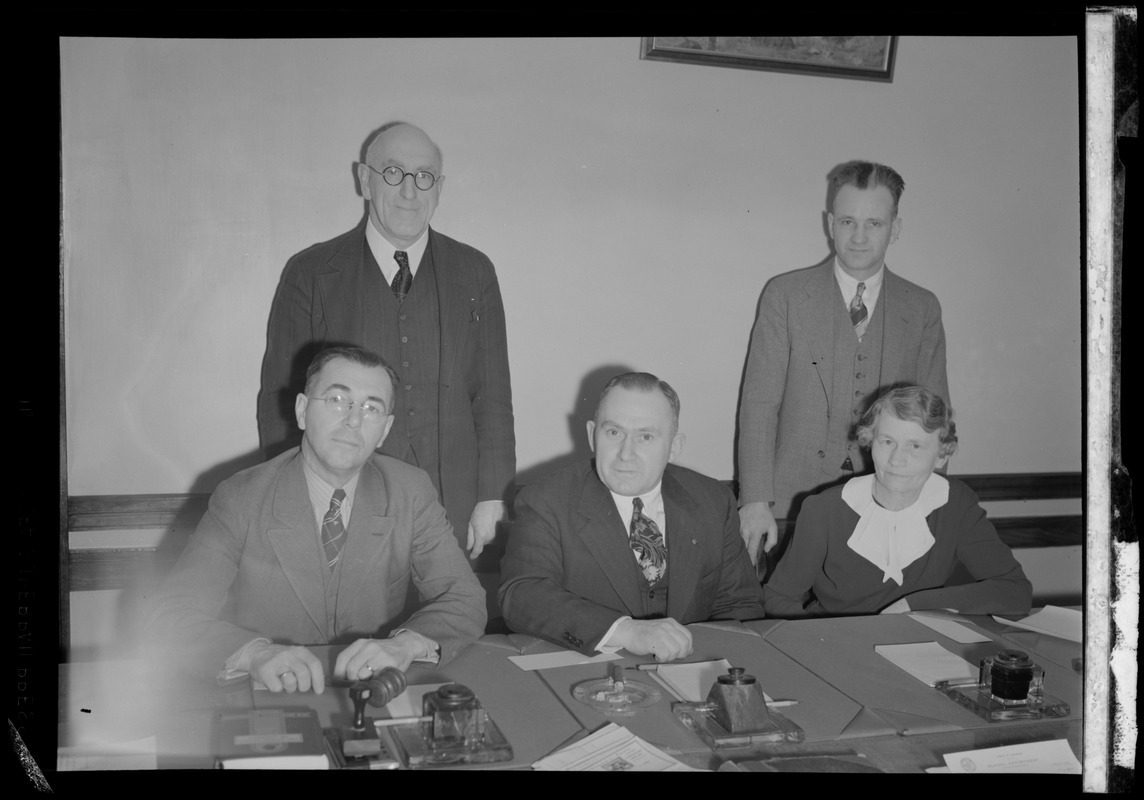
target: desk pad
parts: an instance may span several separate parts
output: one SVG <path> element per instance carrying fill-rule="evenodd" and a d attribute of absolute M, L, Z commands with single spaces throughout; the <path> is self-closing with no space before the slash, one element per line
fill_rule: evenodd
<path fill-rule="evenodd" d="M 693 636 L 694 652 L 685 660 L 697 661 L 725 659 L 735 666 L 741 666 L 757 678 L 765 692 L 773 698 L 798 700 L 798 705 L 781 708 L 779 712 L 803 729 L 807 741 L 828 741 L 843 738 L 894 733 L 894 728 L 881 719 L 863 713 L 862 706 L 812 674 L 741 622 L 694 623 L 688 627 Z M 664 689 L 662 702 L 631 717 L 611 719 L 572 698 L 572 687 L 581 681 L 605 677 L 607 665 L 579 665 L 537 672 L 585 728 L 593 729 L 610 721 L 623 725 L 646 741 L 670 753 L 691 753 L 707 751 L 707 746 L 671 714 L 671 703 L 676 700 Z M 659 686 L 648 674 L 626 669 L 624 674 L 631 679 Z M 649 657 L 625 656 L 622 664 L 627 667 L 653 662 Z"/>
<path fill-rule="evenodd" d="M 934 641 L 972 664 L 978 664 L 981 658 L 1013 645 L 1004 639 L 974 626 L 992 638 L 987 643 L 960 644 L 904 615 L 874 616 L 793 620 L 780 624 L 771 621 L 762 635 L 766 640 L 814 675 L 832 686 L 904 735 L 931 733 L 987 726 L 991 724 L 900 669 L 874 651 L 875 645 Z M 1066 690 L 1079 683 L 1079 676 L 1069 677 L 1061 666 L 1045 661 L 1046 687 L 1050 693 L 1072 703 Z"/>
<path fill-rule="evenodd" d="M 406 674 L 411 685 L 457 682 L 471 688 L 513 748 L 513 761 L 485 765 L 471 765 L 447 769 L 480 769 L 530 766 L 535 761 L 558 747 L 581 730 L 581 725 L 552 694 L 536 674 L 520 670 L 506 659 L 514 651 L 478 643 L 469 646 L 451 662 L 440 668 L 416 664 Z M 255 705 L 264 706 L 304 705 L 316 709 L 323 726 L 348 726 L 352 721 L 352 703 L 345 688 L 328 688 L 321 696 L 311 693 L 290 695 L 258 691 L 253 693 Z M 313 651 L 331 666 L 339 648 L 314 646 Z M 388 716 L 383 710 L 367 709 L 371 716 Z"/>

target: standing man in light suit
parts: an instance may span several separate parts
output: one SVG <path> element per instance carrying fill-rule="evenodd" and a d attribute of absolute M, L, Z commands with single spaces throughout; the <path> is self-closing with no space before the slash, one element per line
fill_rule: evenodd
<path fill-rule="evenodd" d="M 287 264 L 271 308 L 258 407 L 258 424 L 262 450 L 268 458 L 298 442 L 292 418 L 293 399 L 302 387 L 302 373 L 314 352 L 336 343 L 361 346 L 380 354 L 401 376 L 393 410 L 394 423 L 381 451 L 426 470 L 439 493 L 461 546 L 475 559 L 495 535 L 497 523 L 506 517 L 505 498 L 515 475 L 515 445 L 504 311 L 494 266 L 484 254 L 428 227 L 443 191 L 442 156 L 436 144 L 419 128 L 401 122 L 383 125 L 368 143 L 363 161 L 355 168 L 368 213 L 352 231 L 293 256 Z"/>
<path fill-rule="evenodd" d="M 902 233 L 898 204 L 905 184 L 898 172 L 884 165 L 854 160 L 834 169 L 829 176 L 828 220 L 835 252 L 824 264 L 775 276 L 764 289 L 752 335 L 740 403 L 738 450 L 741 530 L 752 561 L 778 544 L 777 518 L 794 519 L 804 496 L 872 468 L 854 436 L 854 427 L 870 401 L 892 385 L 903 382 L 925 386 L 949 403 L 945 343 L 940 304 L 934 294 L 888 270 L 884 260 L 888 248 Z"/>

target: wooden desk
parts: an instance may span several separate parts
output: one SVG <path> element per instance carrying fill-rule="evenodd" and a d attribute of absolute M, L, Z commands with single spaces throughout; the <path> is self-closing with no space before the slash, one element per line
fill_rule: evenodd
<path fill-rule="evenodd" d="M 764 620 L 739 626 L 708 624 L 690 626 L 695 640 L 694 660 L 724 658 L 755 676 L 770 697 L 798 699 L 798 705 L 778 711 L 805 730 L 806 741 L 711 752 L 672 716 L 669 699 L 630 718 L 613 720 L 692 766 L 715 769 L 725 760 L 743 761 L 780 756 L 839 755 L 855 757 L 884 772 L 919 772 L 944 765 L 944 753 L 1066 738 L 1077 757 L 1081 758 L 1081 676 L 1071 668 L 1071 650 L 1079 656 L 1080 646 L 1050 637 L 1022 637 L 1020 631 L 984 618 L 958 618 L 962 623 L 990 637 L 989 643 L 959 644 L 904 615 L 794 621 Z M 1047 692 L 1071 704 L 1069 718 L 997 723 L 987 722 L 888 662 L 872 650 L 875 644 L 934 641 L 973 664 L 1003 648 L 1025 649 L 1046 671 Z M 603 676 L 607 668 L 598 664 L 543 671 L 543 679 L 587 729 L 608 721 L 603 715 L 571 698 L 571 687 L 581 680 Z M 649 659 L 627 658 L 623 663 L 630 665 Z"/>
<path fill-rule="evenodd" d="M 1082 645 L 1015 629 L 978 616 L 960 620 L 991 637 L 988 644 L 960 645 L 903 615 L 879 617 L 796 621 L 766 620 L 753 623 L 708 623 L 693 625 L 695 660 L 723 658 L 755 675 L 771 697 L 797 699 L 799 704 L 780 711 L 806 732 L 806 742 L 712 752 L 674 717 L 666 691 L 661 703 L 632 717 L 610 720 L 571 697 L 571 686 L 580 680 L 605 676 L 607 665 L 597 664 L 531 672 L 521 670 L 506 659 L 519 653 L 555 652 L 561 648 L 527 637 L 486 636 L 442 669 L 414 666 L 408 676 L 411 685 L 456 681 L 471 687 L 514 748 L 514 761 L 488 768 L 524 768 L 577 734 L 613 720 L 693 766 L 714 769 L 727 760 L 742 761 L 780 755 L 849 755 L 885 772 L 919 772 L 943 765 L 944 753 L 1065 738 L 1079 758 L 1081 751 L 1081 675 L 1071 667 Z M 60 668 L 60 763 L 72 755 L 74 768 L 211 767 L 210 730 L 216 707 L 304 704 L 317 709 L 323 725 L 346 725 L 353 712 L 346 690 L 328 689 L 322 696 L 255 693 L 247 680 L 228 687 L 153 672 L 144 661 L 64 664 Z M 872 653 L 873 644 L 934 640 L 970 661 L 1004 648 L 1024 649 L 1047 670 L 1047 691 L 1071 704 L 1072 715 L 1065 719 L 991 725 Z M 331 665 L 337 649 L 314 648 Z M 630 667 L 650 659 L 629 656 L 620 662 Z"/>

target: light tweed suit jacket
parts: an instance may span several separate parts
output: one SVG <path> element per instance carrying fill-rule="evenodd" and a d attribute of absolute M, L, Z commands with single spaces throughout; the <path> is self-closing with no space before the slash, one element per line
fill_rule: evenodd
<path fill-rule="evenodd" d="M 764 289 L 751 339 L 740 407 L 738 451 L 740 503 L 773 500 L 775 517 L 786 518 L 796 495 L 814 492 L 849 473 L 828 474 L 822 458 L 817 453 L 827 448 L 831 415 L 850 415 L 850 409 L 830 408 L 835 370 L 834 329 L 839 304 L 844 304 L 833 273 L 833 255 L 825 263 L 773 277 Z M 919 383 L 949 401 L 944 330 L 939 302 L 934 294 L 886 269 L 879 301 L 884 317 L 879 393 L 898 382 Z"/>
<path fill-rule="evenodd" d="M 486 620 L 485 596 L 458 544 L 425 472 L 388 456 L 374 455 L 361 469 L 344 546 L 332 628 L 329 624 L 324 580 L 327 569 L 298 449 L 294 448 L 263 464 L 238 473 L 218 486 L 200 523 L 154 601 L 150 625 L 153 637 L 184 651 L 187 660 L 209 672 L 219 670 L 227 658 L 252 639 L 263 636 L 277 643 L 308 645 L 351 642 L 362 637 L 384 638 L 395 627 L 413 630 L 438 642 L 443 663 L 483 633 Z M 407 619 L 400 619 L 410 584 L 416 588 L 424 604 Z"/>

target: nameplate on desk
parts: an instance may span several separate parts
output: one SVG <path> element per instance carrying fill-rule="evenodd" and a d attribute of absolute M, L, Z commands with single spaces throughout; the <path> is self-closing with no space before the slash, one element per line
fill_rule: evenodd
<path fill-rule="evenodd" d="M 1022 773 L 1081 774 L 1082 770 L 1080 762 L 1072 751 L 1067 740 L 1055 740 L 944 754 L 944 758 L 949 772 L 962 774 L 983 773 Z"/>

